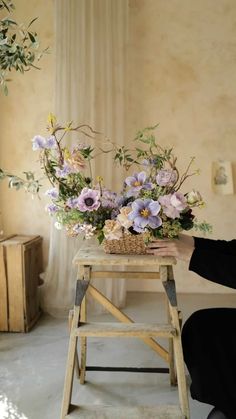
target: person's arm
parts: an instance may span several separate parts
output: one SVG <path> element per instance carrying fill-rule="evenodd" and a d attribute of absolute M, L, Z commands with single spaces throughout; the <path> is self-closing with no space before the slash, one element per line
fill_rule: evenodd
<path fill-rule="evenodd" d="M 205 238 L 193 237 L 194 239 L 195 248 L 203 250 L 215 251 L 216 252 L 228 254 L 235 254 L 236 256 L 236 240 L 227 241 L 223 240 L 214 240 Z"/>
<path fill-rule="evenodd" d="M 199 248 L 195 248 L 192 254 L 189 265 L 189 270 L 190 270 L 207 279 L 213 282 L 232 288 L 236 289 L 236 255 L 220 253 Z"/>
<path fill-rule="evenodd" d="M 170 239 L 159 240 L 155 240 L 149 244 L 149 248 L 147 253 L 156 255 L 157 256 L 172 256 L 185 261 L 185 262 L 189 263 L 189 270 L 193 271 L 206 279 L 216 283 L 236 289 L 236 252 L 233 254 L 215 251 L 216 247 L 213 247 L 214 250 L 200 246 L 196 246 L 196 241 L 193 237 L 185 235 L 181 235 L 179 239 L 169 240 Z"/>

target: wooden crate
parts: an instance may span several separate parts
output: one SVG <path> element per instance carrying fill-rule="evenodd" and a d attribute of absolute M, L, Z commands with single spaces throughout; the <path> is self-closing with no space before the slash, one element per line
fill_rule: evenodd
<path fill-rule="evenodd" d="M 42 271 L 42 238 L 39 236 L 33 236 L 13 235 L 0 238 L 0 331 L 19 332 L 27 332 L 36 322 L 40 314 L 38 291 L 39 275 Z"/>

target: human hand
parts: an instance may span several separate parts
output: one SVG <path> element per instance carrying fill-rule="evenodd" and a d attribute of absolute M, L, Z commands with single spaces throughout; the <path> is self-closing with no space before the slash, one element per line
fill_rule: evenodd
<path fill-rule="evenodd" d="M 184 261 L 189 262 L 191 258 L 192 254 L 194 250 L 194 241 L 193 237 L 181 234 L 178 239 L 155 239 L 151 242 L 148 245 L 147 253 L 157 256 L 172 256 Z"/>

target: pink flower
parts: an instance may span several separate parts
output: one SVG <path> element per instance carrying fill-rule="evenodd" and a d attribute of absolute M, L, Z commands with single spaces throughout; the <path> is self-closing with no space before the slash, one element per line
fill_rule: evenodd
<path fill-rule="evenodd" d="M 187 201 L 185 197 L 182 193 L 178 192 L 174 192 L 176 193 L 166 195 L 159 197 L 159 201 L 162 207 L 163 211 L 164 214 L 168 217 L 173 219 L 181 217 L 180 216 L 180 212 L 184 210 L 187 206 Z"/>
<path fill-rule="evenodd" d="M 77 200 L 77 207 L 81 212 L 97 210 L 98 209 L 100 205 L 100 200 L 99 202 L 100 195 L 99 191 L 87 188 L 83 188 Z"/>
<path fill-rule="evenodd" d="M 156 183 L 160 186 L 170 186 L 174 184 L 176 182 L 177 178 L 177 172 L 174 170 L 167 169 L 163 169 L 159 171 L 156 177 Z"/>

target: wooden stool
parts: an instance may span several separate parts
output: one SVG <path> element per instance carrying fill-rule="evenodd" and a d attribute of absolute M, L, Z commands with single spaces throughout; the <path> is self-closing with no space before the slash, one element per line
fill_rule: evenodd
<path fill-rule="evenodd" d="M 156 372 L 169 372 L 171 385 L 175 385 L 177 376 L 180 405 L 181 411 L 176 408 L 171 417 L 190 419 L 188 397 L 181 340 L 180 319 L 177 303 L 175 284 L 172 265 L 176 263 L 175 258 L 164 258 L 148 255 L 109 255 L 104 253 L 101 247 L 93 246 L 87 246 L 79 251 L 74 260 L 79 267 L 80 279 L 77 280 L 75 304 L 73 310 L 70 314 L 70 337 L 61 415 L 61 419 L 76 417 L 91 418 L 91 406 L 87 409 L 90 413 L 86 415 L 82 407 L 71 405 L 71 399 L 74 370 L 76 370 L 80 383 L 84 385 L 86 372 L 89 368 L 86 363 L 87 337 L 139 337 L 169 364 L 169 369 L 156 368 Z M 106 297 L 90 284 L 90 280 L 94 278 L 138 278 L 145 279 L 161 279 L 167 297 L 168 317 L 168 322 L 164 324 L 136 323 L 110 302 Z M 122 323 L 86 323 L 86 301 L 84 297 L 87 292 L 102 305 Z M 150 267 L 159 267 L 159 272 L 144 272 L 114 271 L 114 266 L 121 266 Z M 165 349 L 153 338 L 162 337 L 169 339 L 169 352 Z M 135 417 L 131 411 L 128 417 L 142 418 L 147 417 L 142 407 L 138 408 Z M 94 266 L 105 266 L 111 266 L 112 271 L 93 271 Z M 105 406 L 105 410 L 110 412 L 110 418 L 117 417 L 115 412 L 120 409 Z M 161 407 L 152 408 L 146 408 L 147 410 L 154 409 L 156 417 L 169 417 L 161 415 Z M 80 362 L 77 353 L 77 343 L 80 337 Z M 78 416 L 68 415 L 78 410 Z M 140 372 L 148 372 L 140 369 L 136 369 Z M 134 369 L 124 368 L 125 371 Z M 139 409 L 140 416 L 136 415 Z M 104 413 L 103 417 L 109 417 Z"/>

